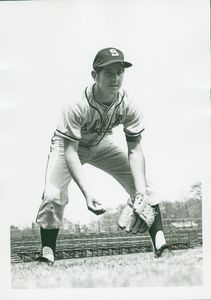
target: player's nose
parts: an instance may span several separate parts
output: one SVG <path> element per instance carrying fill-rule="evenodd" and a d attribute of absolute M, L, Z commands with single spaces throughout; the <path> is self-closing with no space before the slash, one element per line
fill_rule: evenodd
<path fill-rule="evenodd" d="M 119 77 L 118 74 L 113 74 L 111 78 L 111 81 L 115 83 L 117 83 L 119 81 Z"/>

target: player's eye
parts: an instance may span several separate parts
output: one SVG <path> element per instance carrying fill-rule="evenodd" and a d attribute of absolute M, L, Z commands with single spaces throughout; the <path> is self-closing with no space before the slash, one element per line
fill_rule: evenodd
<path fill-rule="evenodd" d="M 115 76 L 119 76 L 123 74 L 123 70 L 121 69 L 116 71 L 106 70 L 105 68 L 104 73 L 104 75 L 110 77 Z"/>
<path fill-rule="evenodd" d="M 112 76 L 113 74 L 113 73 L 109 71 L 105 71 L 105 75 L 108 76 Z"/>

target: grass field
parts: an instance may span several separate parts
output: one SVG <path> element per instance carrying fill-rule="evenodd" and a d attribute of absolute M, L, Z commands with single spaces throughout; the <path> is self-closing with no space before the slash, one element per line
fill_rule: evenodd
<path fill-rule="evenodd" d="M 153 253 L 144 253 L 121 255 L 97 257 L 83 258 L 56 261 L 53 267 L 43 265 L 39 265 L 35 262 L 29 263 L 17 264 L 11 265 L 12 288 L 24 289 L 33 288 L 84 288 L 88 287 L 92 288 L 101 287 L 136 287 L 159 286 L 198 286 L 202 285 L 202 247 L 193 249 L 174 251 L 175 255 L 168 258 L 153 259 Z"/>

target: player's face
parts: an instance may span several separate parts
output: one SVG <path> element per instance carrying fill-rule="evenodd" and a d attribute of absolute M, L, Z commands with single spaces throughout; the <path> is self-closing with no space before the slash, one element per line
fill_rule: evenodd
<path fill-rule="evenodd" d="M 124 72 L 124 68 L 122 64 L 120 63 L 114 63 L 107 66 L 106 66 L 97 74 L 95 79 L 96 83 L 101 90 L 107 93 L 117 93 L 119 90 L 122 84 Z"/>

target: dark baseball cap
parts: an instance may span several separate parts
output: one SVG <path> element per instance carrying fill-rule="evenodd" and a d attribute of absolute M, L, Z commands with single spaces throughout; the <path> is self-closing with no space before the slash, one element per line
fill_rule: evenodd
<path fill-rule="evenodd" d="M 122 51 L 119 50 L 111 47 L 112 48 L 106 48 L 101 50 L 97 53 L 93 62 L 93 68 L 95 69 L 103 67 L 113 63 L 119 62 L 122 63 L 125 68 L 131 67 L 132 65 L 131 63 L 124 61 L 124 56 L 122 52 Z"/>

